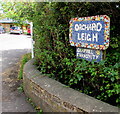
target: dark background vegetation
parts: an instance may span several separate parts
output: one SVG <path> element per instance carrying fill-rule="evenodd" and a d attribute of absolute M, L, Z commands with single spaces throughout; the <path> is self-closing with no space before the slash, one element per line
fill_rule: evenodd
<path fill-rule="evenodd" d="M 118 7 L 119 3 L 71 3 L 67 2 L 65 3 L 39 3 L 36 8 L 38 10 L 38 14 L 34 23 L 35 30 L 34 31 L 34 39 L 36 43 L 35 46 L 35 54 L 36 64 L 38 65 L 38 69 L 43 73 L 48 74 L 50 77 L 55 79 L 66 85 L 79 91 L 94 97 L 101 100 L 109 103 L 113 105 L 119 105 L 120 103 L 120 79 L 118 70 L 120 65 L 119 61 L 120 55 L 119 51 L 120 37 L 120 31 L 119 33 L 120 27 L 119 28 L 120 22 L 120 7 Z M 76 51 L 75 47 L 70 46 L 69 39 L 69 22 L 71 18 L 79 17 L 94 16 L 96 15 L 107 15 L 109 16 L 111 21 L 110 24 L 111 25 L 110 32 L 110 45 L 108 49 L 107 50 L 106 58 L 105 60 L 100 62 L 100 63 L 89 62 L 81 59 L 76 59 Z"/>

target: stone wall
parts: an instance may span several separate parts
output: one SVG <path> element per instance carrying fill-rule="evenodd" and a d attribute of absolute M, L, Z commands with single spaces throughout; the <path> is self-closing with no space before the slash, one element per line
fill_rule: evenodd
<path fill-rule="evenodd" d="M 34 103 L 35 103 L 37 107 L 39 107 L 45 112 L 81 112 L 85 113 L 94 112 L 115 112 L 116 114 L 120 111 L 117 107 L 109 105 L 110 104 L 105 103 L 87 95 L 79 92 L 70 88 L 69 88 L 62 84 L 40 73 L 36 68 L 37 67 L 33 65 L 34 59 L 31 60 L 25 64 L 24 71 L 23 84 L 24 82 L 24 90 L 27 96 L 31 98 Z"/>

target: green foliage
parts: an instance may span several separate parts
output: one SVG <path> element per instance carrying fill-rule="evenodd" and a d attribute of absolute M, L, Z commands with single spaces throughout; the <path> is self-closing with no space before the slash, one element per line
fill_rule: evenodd
<path fill-rule="evenodd" d="M 37 113 L 38 114 L 43 114 L 43 110 L 40 109 Z"/>
<path fill-rule="evenodd" d="M 20 87 L 17 88 L 19 92 L 23 93 L 22 92 L 24 91 L 23 86 L 23 84 L 21 84 Z"/>
<path fill-rule="evenodd" d="M 35 55 L 36 63 L 38 66 L 38 68 L 42 73 L 49 74 L 50 77 L 57 80 L 66 85 L 79 91 L 109 103 L 115 105 L 119 105 L 120 103 L 120 85 L 119 87 L 120 80 L 119 73 L 118 71 L 120 67 L 119 60 L 120 52 L 119 54 L 120 34 L 118 28 L 119 19 L 118 17 L 120 16 L 119 11 L 120 13 L 120 8 L 115 8 L 115 7 L 117 3 L 82 3 L 76 3 L 72 2 L 74 3 L 39 3 L 36 8 L 38 9 L 37 16 L 35 17 L 34 24 L 34 39 L 36 43 L 35 46 Z M 74 17 L 79 17 L 97 15 L 103 15 L 101 14 L 106 14 L 111 17 L 111 40 L 110 45 L 107 51 L 106 59 L 98 63 L 91 62 L 79 59 L 76 59 L 75 54 L 75 47 L 70 46 L 69 39 L 69 20 Z"/>
<path fill-rule="evenodd" d="M 18 79 L 23 79 L 23 68 L 26 62 L 28 62 L 31 58 L 31 53 L 30 53 L 23 55 L 20 63 L 20 69 L 18 75 Z"/>
<path fill-rule="evenodd" d="M 38 107 L 34 104 L 36 103 L 33 103 L 31 98 L 27 97 L 27 99 L 26 100 L 33 106 L 36 111 L 36 114 L 42 114 L 44 112 L 42 111 L 44 110 L 40 109 L 40 107 Z"/>
<path fill-rule="evenodd" d="M 3 1 L 0 3 L 4 12 L 2 15 L 2 17 L 6 17 L 5 18 L 7 17 L 12 19 L 18 22 L 20 26 L 21 25 L 26 23 L 23 23 L 27 20 L 32 21 L 32 20 L 34 16 L 34 14 L 35 10 L 34 12 L 35 3 L 23 2 L 13 2 Z"/>

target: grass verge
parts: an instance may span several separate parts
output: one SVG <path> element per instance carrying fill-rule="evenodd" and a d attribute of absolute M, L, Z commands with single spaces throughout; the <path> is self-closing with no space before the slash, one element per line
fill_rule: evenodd
<path fill-rule="evenodd" d="M 31 53 L 29 53 L 24 55 L 23 55 L 21 60 L 20 63 L 20 69 L 18 75 L 18 79 L 23 79 L 23 70 L 25 63 L 29 61 L 31 58 Z"/>

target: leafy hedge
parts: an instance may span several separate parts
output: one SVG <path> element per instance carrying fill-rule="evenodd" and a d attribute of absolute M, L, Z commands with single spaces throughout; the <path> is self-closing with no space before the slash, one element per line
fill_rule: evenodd
<path fill-rule="evenodd" d="M 51 3 L 37 3 L 35 9 L 34 20 L 33 18 L 34 25 L 34 29 L 35 51 L 35 57 L 38 68 L 42 73 L 48 74 L 48 76 L 57 80 L 66 85 L 79 91 L 89 95 L 113 105 L 120 106 L 120 79 L 119 75 L 120 67 L 120 55 L 119 51 L 120 37 L 119 27 L 120 21 L 120 7 L 118 7 L 120 3 L 98 3 L 80 2 L 82 3 L 75 2 L 77 3 L 71 2 L 61 2 L 63 3 L 57 2 L 53 2 Z M 110 45 L 108 49 L 107 50 L 106 59 L 102 61 L 99 63 L 94 63 L 94 61 L 91 62 L 80 59 L 76 59 L 76 48 L 71 46 L 70 47 L 69 38 L 69 20 L 74 17 L 94 16 L 95 15 L 108 15 L 111 19 Z"/>

